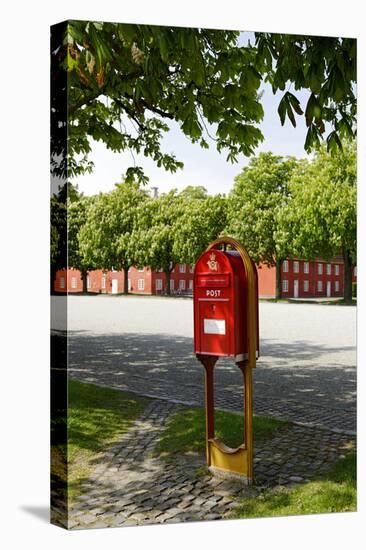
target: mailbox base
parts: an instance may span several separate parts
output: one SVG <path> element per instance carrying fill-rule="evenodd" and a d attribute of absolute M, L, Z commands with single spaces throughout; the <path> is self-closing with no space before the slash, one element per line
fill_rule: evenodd
<path fill-rule="evenodd" d="M 251 470 L 250 465 L 250 458 L 247 450 L 244 445 L 234 449 L 227 446 L 217 438 L 212 438 L 207 441 L 207 453 L 209 458 L 208 462 L 210 471 L 223 475 L 225 474 L 229 475 L 234 474 L 235 479 L 239 479 L 248 485 L 252 483 L 252 479 L 249 474 Z"/>
<path fill-rule="evenodd" d="M 245 421 L 244 438 L 244 443 L 236 448 L 232 448 L 225 445 L 222 441 L 215 437 L 214 406 L 214 367 L 219 357 L 209 355 L 197 354 L 197 357 L 203 365 L 205 369 L 205 398 L 206 420 L 206 454 L 207 466 L 223 473 L 232 473 L 243 478 L 248 485 L 252 483 L 253 473 L 253 446 L 252 423 L 252 374 L 251 369 L 246 361 L 237 362 L 237 366 L 242 370 L 244 386 L 244 417 Z"/>
<path fill-rule="evenodd" d="M 211 465 L 208 469 L 213 476 L 225 480 L 234 481 L 244 486 L 252 486 L 253 480 L 244 475 L 212 466 Z"/>

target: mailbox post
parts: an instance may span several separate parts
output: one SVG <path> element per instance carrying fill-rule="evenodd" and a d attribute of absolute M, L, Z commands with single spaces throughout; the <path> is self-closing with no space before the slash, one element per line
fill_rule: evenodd
<path fill-rule="evenodd" d="M 239 475 L 244 482 L 251 484 L 253 477 L 253 441 L 252 418 L 252 370 L 256 365 L 256 359 L 259 353 L 258 308 L 258 284 L 256 267 L 243 246 L 237 241 L 229 237 L 223 237 L 213 242 L 196 262 L 194 274 L 194 343 L 196 356 L 205 368 L 206 445 L 206 458 L 208 467 L 213 471 L 229 472 Z M 214 367 L 220 356 L 231 356 L 243 374 L 244 392 L 244 435 L 243 442 L 238 448 L 230 448 L 215 436 L 214 407 Z"/>

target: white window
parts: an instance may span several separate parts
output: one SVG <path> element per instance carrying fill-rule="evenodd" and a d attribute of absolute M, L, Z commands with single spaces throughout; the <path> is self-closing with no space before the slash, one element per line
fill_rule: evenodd
<path fill-rule="evenodd" d="M 335 264 L 335 275 L 338 276 L 339 276 L 339 265 L 337 264 Z"/>
<path fill-rule="evenodd" d="M 181 290 L 185 290 L 186 286 L 185 280 L 184 279 L 180 279 L 179 282 L 179 289 Z"/>
<path fill-rule="evenodd" d="M 163 272 L 163 268 L 160 268 L 156 271 L 159 273 Z"/>
<path fill-rule="evenodd" d="M 304 280 L 303 284 L 303 288 L 304 292 L 309 292 L 309 280 Z"/>
<path fill-rule="evenodd" d="M 194 272 L 194 265 L 191 265 L 189 269 L 189 272 L 192 273 Z"/>
<path fill-rule="evenodd" d="M 179 272 L 181 273 L 185 273 L 186 271 L 186 265 L 184 264 L 179 264 Z"/>
<path fill-rule="evenodd" d="M 132 287 L 131 282 L 131 281 L 132 280 L 128 279 L 128 291 L 131 291 L 131 285 Z"/>
<path fill-rule="evenodd" d="M 190 280 L 189 281 L 189 290 L 193 290 L 193 279 L 192 279 Z"/>
<path fill-rule="evenodd" d="M 72 289 L 76 289 L 77 287 L 77 281 L 76 277 L 72 277 L 71 280 L 71 287 Z"/>
<path fill-rule="evenodd" d="M 171 291 L 174 290 L 174 281 L 172 278 L 170 281 L 170 289 Z"/>
<path fill-rule="evenodd" d="M 335 292 L 339 292 L 339 281 L 335 281 Z"/>
<path fill-rule="evenodd" d="M 144 268 L 142 268 L 140 269 L 136 270 L 139 272 L 144 272 Z"/>
<path fill-rule="evenodd" d="M 304 262 L 304 273 L 307 274 L 309 273 L 309 262 Z"/>
<path fill-rule="evenodd" d="M 89 289 L 91 288 L 91 284 L 90 277 L 91 276 L 87 275 L 87 288 Z"/>
<path fill-rule="evenodd" d="M 283 280 L 282 283 L 282 291 L 284 292 L 288 292 L 288 280 Z"/>
<path fill-rule="evenodd" d="M 322 281 L 318 281 L 317 284 L 317 290 L 318 292 L 322 292 L 323 289 L 323 285 Z"/>
<path fill-rule="evenodd" d="M 293 264 L 293 269 L 294 273 L 299 273 L 299 263 L 298 261 L 294 261 Z"/>
<path fill-rule="evenodd" d="M 327 275 L 331 275 L 331 265 L 329 262 L 327 265 Z"/>
<path fill-rule="evenodd" d="M 162 290 L 163 286 L 163 280 L 161 279 L 156 279 L 155 287 L 157 291 L 160 290 Z"/>
<path fill-rule="evenodd" d="M 289 265 L 288 260 L 284 260 L 283 263 L 283 272 L 288 272 L 289 269 Z"/>
<path fill-rule="evenodd" d="M 357 266 L 355 266 L 353 272 L 354 277 L 357 277 Z"/>
<path fill-rule="evenodd" d="M 65 287 L 65 277 L 60 277 L 59 283 L 60 287 L 60 288 L 64 289 Z"/>
<path fill-rule="evenodd" d="M 318 265 L 318 273 L 320 276 L 323 272 L 323 264 L 321 263 L 316 264 Z"/>
<path fill-rule="evenodd" d="M 138 279 L 138 290 L 144 290 L 144 281 L 145 283 L 144 279 Z"/>
<path fill-rule="evenodd" d="M 104 289 L 106 288 L 106 277 L 104 274 L 102 277 L 101 284 L 101 288 Z"/>

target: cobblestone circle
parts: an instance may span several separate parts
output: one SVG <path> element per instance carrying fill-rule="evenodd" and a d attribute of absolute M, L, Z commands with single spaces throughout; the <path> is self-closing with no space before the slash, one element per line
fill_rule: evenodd
<path fill-rule="evenodd" d="M 72 529 L 94 528 L 223 519 L 228 517 L 237 504 L 238 497 L 245 495 L 255 495 L 265 488 L 279 486 L 292 486 L 316 478 L 323 473 L 355 443 L 354 438 L 346 434 L 339 434 L 329 431 L 290 424 L 276 433 L 272 439 L 256 443 L 254 449 L 254 466 L 255 478 L 253 486 L 245 486 L 235 481 L 220 478 L 204 472 L 205 457 L 196 455 L 181 456 L 174 462 L 167 462 L 161 458 L 152 456 L 152 452 L 169 416 L 182 409 L 183 405 L 176 404 L 163 400 L 154 399 L 148 405 L 141 416 L 115 446 L 103 456 L 103 462 L 99 463 L 88 480 L 83 483 L 81 494 L 74 503 L 69 513 L 67 528 Z"/>

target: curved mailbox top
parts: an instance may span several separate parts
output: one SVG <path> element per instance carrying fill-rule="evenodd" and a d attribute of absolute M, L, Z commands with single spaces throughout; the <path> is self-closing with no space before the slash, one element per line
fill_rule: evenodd
<path fill-rule="evenodd" d="M 237 362 L 248 359 L 249 346 L 247 324 L 248 302 L 248 278 L 242 258 L 238 251 L 223 251 L 212 248 L 203 253 L 196 262 L 194 274 L 194 330 L 195 352 L 199 354 L 221 356 L 233 356 Z"/>

